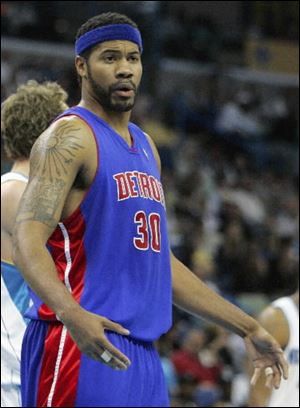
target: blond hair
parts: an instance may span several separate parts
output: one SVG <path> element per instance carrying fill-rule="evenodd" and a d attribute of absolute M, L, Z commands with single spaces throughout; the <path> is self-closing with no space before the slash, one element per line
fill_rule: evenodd
<path fill-rule="evenodd" d="M 40 84 L 34 80 L 30 80 L 26 83 L 18 87 L 16 93 L 12 94 L 2 103 L 1 110 L 1 132 L 4 145 L 4 150 L 8 158 L 13 160 L 29 158 L 32 146 L 40 134 L 48 127 L 52 120 L 67 108 L 66 102 L 68 95 L 60 85 L 55 82 L 45 82 Z"/>

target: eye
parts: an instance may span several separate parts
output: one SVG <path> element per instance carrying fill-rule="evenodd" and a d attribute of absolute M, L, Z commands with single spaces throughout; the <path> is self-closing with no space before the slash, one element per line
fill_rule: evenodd
<path fill-rule="evenodd" d="M 130 56 L 129 59 L 130 61 L 134 61 L 135 62 L 139 60 L 140 59 L 136 56 Z"/>
<path fill-rule="evenodd" d="M 114 62 L 116 60 L 115 56 L 111 55 L 106 55 L 104 58 L 105 61 L 109 63 Z"/>

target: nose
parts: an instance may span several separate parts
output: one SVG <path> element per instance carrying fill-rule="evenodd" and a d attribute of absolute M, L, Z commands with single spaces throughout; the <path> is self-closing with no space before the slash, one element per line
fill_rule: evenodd
<path fill-rule="evenodd" d="M 129 63 L 126 59 L 122 59 L 118 65 L 116 72 L 116 76 L 118 79 L 123 78 L 131 78 L 133 75 L 133 73 Z"/>

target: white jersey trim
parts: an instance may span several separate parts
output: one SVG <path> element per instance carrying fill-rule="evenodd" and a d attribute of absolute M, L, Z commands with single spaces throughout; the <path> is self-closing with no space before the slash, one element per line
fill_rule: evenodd
<path fill-rule="evenodd" d="M 28 177 L 20 173 L 14 172 L 9 172 L 2 175 L 1 176 L 1 184 L 2 184 L 8 181 L 19 181 L 27 183 L 28 181 Z"/>
<path fill-rule="evenodd" d="M 54 372 L 53 380 L 48 397 L 47 402 L 47 407 L 52 407 L 52 402 L 59 373 L 59 370 L 62 358 L 65 342 L 67 334 L 67 330 L 64 325 L 61 334 L 57 357 L 56 360 Z M 70 249 L 70 240 L 68 232 L 66 228 L 63 223 L 58 223 L 64 237 L 64 248 L 66 260 L 67 262 L 64 274 L 64 281 L 66 286 L 70 292 L 72 291 L 69 279 L 69 275 L 72 265 L 72 261 Z"/>

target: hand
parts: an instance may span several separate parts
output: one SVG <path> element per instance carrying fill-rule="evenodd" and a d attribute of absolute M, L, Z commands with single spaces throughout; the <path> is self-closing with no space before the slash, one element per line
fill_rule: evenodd
<path fill-rule="evenodd" d="M 105 335 L 105 330 L 113 331 L 122 335 L 128 335 L 129 331 L 118 324 L 106 318 L 86 311 L 81 309 L 78 316 L 78 311 L 69 319 L 64 319 L 64 323 L 73 339 L 82 353 L 115 369 L 126 370 L 132 362 L 122 353 L 109 341 Z"/>
<path fill-rule="evenodd" d="M 254 373 L 251 379 L 251 385 L 255 385 L 262 372 L 266 375 L 266 386 L 269 388 L 274 388 L 278 389 L 280 386 L 282 375 L 284 379 L 288 379 L 288 365 L 281 348 L 276 340 L 265 330 L 259 325 L 253 332 L 244 337 L 246 348 L 249 355 L 253 362 L 254 368 Z"/>

